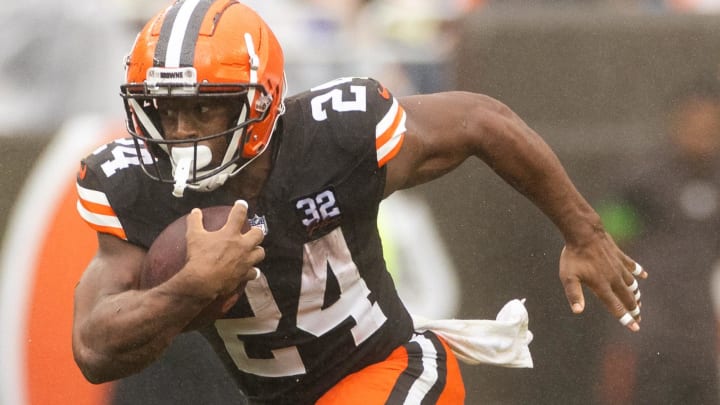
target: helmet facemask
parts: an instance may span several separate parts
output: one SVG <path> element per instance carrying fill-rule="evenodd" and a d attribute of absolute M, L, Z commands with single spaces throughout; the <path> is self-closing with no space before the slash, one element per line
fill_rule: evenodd
<path fill-rule="evenodd" d="M 211 191 L 224 184 L 228 177 L 233 176 L 260 154 L 248 158 L 243 155 L 243 148 L 251 134 L 248 129 L 251 124 L 262 121 L 267 117 L 272 98 L 261 85 L 242 84 L 193 84 L 166 81 L 162 83 L 152 80 L 147 80 L 143 83 L 122 85 L 121 89 L 127 115 L 127 130 L 133 136 L 137 148 L 145 147 L 150 153 L 150 161 L 140 161 L 141 165 L 146 174 L 157 181 L 174 184 L 174 196 L 181 197 L 186 187 L 200 191 Z M 189 139 L 166 139 L 160 118 L 158 106 L 162 99 L 185 98 L 189 97 L 218 98 L 239 102 L 240 107 L 230 127 L 223 131 Z M 192 77 L 192 68 L 173 69 L 159 68 L 150 68 L 147 76 L 182 77 Z M 209 166 L 214 157 L 209 147 L 201 144 L 221 138 L 225 138 L 226 149 L 221 162 Z M 255 98 L 255 94 L 259 94 L 254 105 L 255 114 L 250 114 L 249 97 Z"/>

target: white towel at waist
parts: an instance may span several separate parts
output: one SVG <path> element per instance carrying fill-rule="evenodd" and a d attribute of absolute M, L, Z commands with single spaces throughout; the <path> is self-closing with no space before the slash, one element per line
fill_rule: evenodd
<path fill-rule="evenodd" d="M 432 320 L 413 315 L 414 329 L 419 332 L 430 330 L 443 337 L 459 360 L 467 364 L 486 364 L 518 368 L 533 368 L 533 362 L 528 345 L 532 340 L 533 336 L 528 327 L 528 314 L 523 300 L 514 299 L 505 304 L 497 315 L 495 320 L 462 320 L 458 319 Z"/>

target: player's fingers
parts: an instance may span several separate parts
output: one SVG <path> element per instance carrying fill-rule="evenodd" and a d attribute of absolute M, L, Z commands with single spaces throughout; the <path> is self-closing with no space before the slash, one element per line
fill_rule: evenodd
<path fill-rule="evenodd" d="M 639 285 L 637 279 L 633 278 L 632 277 L 631 281 L 627 287 L 630 291 L 634 293 L 634 292 L 639 290 Z M 626 283 L 627 285 L 627 280 Z"/>
<path fill-rule="evenodd" d="M 636 307 L 635 309 L 628 311 L 624 312 L 619 316 L 617 318 L 620 323 L 631 331 L 636 332 L 640 330 L 638 322 L 639 318 L 639 308 Z M 636 316 L 632 315 L 636 313 Z"/>
<path fill-rule="evenodd" d="M 640 297 L 640 290 L 638 280 L 627 272 L 625 272 L 622 277 L 625 284 L 627 288 L 632 292 L 635 297 L 635 301 L 639 301 Z"/>
<path fill-rule="evenodd" d="M 639 330 L 638 319 L 632 314 L 636 313 L 639 318 L 639 309 L 631 291 L 624 283 L 619 287 L 613 286 L 609 289 L 605 289 L 596 293 L 606 306 L 609 311 L 616 317 L 622 325 L 635 332 Z"/>
<path fill-rule="evenodd" d="M 632 277 L 631 278 L 630 282 L 625 281 L 623 277 L 616 280 L 611 280 L 611 287 L 614 293 L 626 309 L 636 308 L 638 299 L 634 298 L 637 292 L 639 299 L 639 286 L 637 280 Z"/>
<path fill-rule="evenodd" d="M 631 292 L 633 295 L 636 302 L 640 302 L 641 294 L 638 281 L 634 279 L 631 284 L 627 287 Z"/>
<path fill-rule="evenodd" d="M 625 313 L 618 319 L 621 324 L 629 329 L 634 332 L 639 331 L 639 323 L 641 319 L 640 313 L 640 309 L 639 305 Z"/>
<path fill-rule="evenodd" d="M 561 280 L 562 282 L 567 300 L 573 313 L 578 314 L 584 311 L 585 304 L 584 295 L 582 291 L 582 286 L 579 280 L 575 278 L 569 278 Z"/>
<path fill-rule="evenodd" d="M 621 252 L 621 259 L 624 266 L 628 273 L 634 277 L 638 277 L 642 279 L 646 279 L 648 277 L 648 273 L 644 270 L 642 266 L 629 256 Z"/>
<path fill-rule="evenodd" d="M 263 260 L 264 260 L 265 256 L 265 251 L 263 247 L 258 245 L 249 252 L 247 256 L 246 263 L 251 263 L 253 264 L 258 263 Z"/>
<path fill-rule="evenodd" d="M 641 294 L 638 281 L 634 276 L 639 276 L 642 272 L 642 270 L 638 270 L 633 273 L 624 272 L 622 276 L 627 288 L 632 294 L 634 298 L 635 303 L 629 308 L 634 308 L 635 306 L 639 306 L 640 302 Z M 641 268 L 638 264 L 637 267 Z"/>
<path fill-rule="evenodd" d="M 228 229 L 232 232 L 240 232 L 242 228 L 246 221 L 247 217 L 248 205 L 246 201 L 242 200 L 236 200 L 228 216 L 226 224 L 222 227 Z"/>
<path fill-rule="evenodd" d="M 641 320 L 640 313 L 640 307 L 641 305 L 640 300 L 641 294 L 638 282 L 634 277 L 632 283 L 626 288 L 633 296 L 634 301 L 632 305 L 626 308 L 630 308 L 629 314 L 638 322 Z"/>
<path fill-rule="evenodd" d="M 203 221 L 202 211 L 198 208 L 194 208 L 187 217 L 186 221 L 187 227 L 187 233 L 193 232 L 202 231 L 204 230 Z"/>
<path fill-rule="evenodd" d="M 628 288 L 633 295 L 635 302 L 636 307 L 638 312 L 641 305 L 641 301 L 640 300 L 642 295 L 639 286 L 638 280 L 636 277 L 643 279 L 647 278 L 648 274 L 644 270 L 640 264 L 631 260 L 629 266 L 627 266 L 628 272 L 624 272 L 623 278 Z M 639 313 L 637 314 L 632 313 L 633 317 L 639 320 Z"/>
<path fill-rule="evenodd" d="M 256 280 L 260 278 L 262 275 L 262 273 L 260 269 L 256 267 L 253 267 L 253 269 L 255 272 L 255 274 L 252 280 Z"/>
<path fill-rule="evenodd" d="M 259 245 L 263 240 L 265 236 L 264 232 L 259 228 L 251 226 L 249 230 L 243 235 L 245 240 L 252 245 Z"/>
<path fill-rule="evenodd" d="M 221 309 L 222 313 L 226 313 L 227 312 L 236 304 L 239 299 L 240 295 L 237 293 L 235 293 L 225 300 L 223 304 Z"/>
<path fill-rule="evenodd" d="M 637 289 L 638 288 L 638 284 L 637 280 L 633 275 L 628 272 L 622 272 L 621 275 L 623 282 L 627 287 L 633 290 Z"/>
<path fill-rule="evenodd" d="M 629 270 L 633 277 L 639 277 L 642 279 L 646 279 L 648 276 L 648 274 L 639 263 L 633 261 L 629 269 Z"/>
<path fill-rule="evenodd" d="M 241 284 L 259 279 L 262 275 L 262 271 L 257 267 L 254 266 L 249 268 L 244 274 L 243 281 L 242 279 Z"/>

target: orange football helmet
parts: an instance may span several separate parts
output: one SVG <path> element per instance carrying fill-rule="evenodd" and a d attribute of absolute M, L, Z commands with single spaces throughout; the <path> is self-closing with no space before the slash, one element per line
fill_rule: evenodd
<path fill-rule="evenodd" d="M 231 176 L 235 175 L 267 148 L 278 118 L 284 111 L 285 82 L 283 52 L 274 34 L 264 21 L 251 9 L 236 0 L 178 0 L 151 19 L 138 35 L 131 51 L 126 60 L 126 83 L 121 86 L 127 117 L 127 130 L 134 137 L 141 164 L 146 173 L 156 180 L 175 184 L 175 196 L 181 196 L 186 187 L 202 191 L 211 191 L 223 184 Z M 188 144 L 188 140 L 165 140 L 158 117 L 157 99 L 168 97 L 236 97 L 242 101 L 242 107 L 235 125 L 223 132 L 191 140 L 193 148 L 179 147 L 173 148 L 173 144 Z M 228 146 L 221 164 L 215 167 L 205 167 L 210 163 L 209 150 L 198 143 L 220 136 L 228 137 Z M 145 144 L 151 153 L 141 154 L 141 144 Z"/>

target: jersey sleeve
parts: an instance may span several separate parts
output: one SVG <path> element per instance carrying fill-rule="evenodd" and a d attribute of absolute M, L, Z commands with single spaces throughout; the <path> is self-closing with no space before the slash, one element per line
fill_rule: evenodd
<path fill-rule="evenodd" d="M 141 161 L 147 164 L 152 162 L 146 149 L 137 147 L 132 138 L 123 138 L 109 142 L 82 159 L 76 180 L 77 196 L 77 210 L 82 219 L 93 229 L 98 232 L 115 236 L 128 242 L 145 248 L 149 247 L 159 233 L 170 223 L 188 212 L 194 207 L 205 207 L 215 205 L 225 205 L 234 200 L 225 193 L 205 193 L 191 190 L 181 199 L 172 196 L 172 184 L 158 182 L 147 175 L 141 165 Z"/>
<path fill-rule="evenodd" d="M 367 153 L 374 155 L 374 168 L 380 168 L 386 165 L 401 149 L 406 130 L 406 113 L 396 98 L 392 96 L 388 89 L 374 79 L 366 78 L 349 77 L 337 79 L 311 89 L 305 96 L 309 101 L 311 125 L 317 125 L 319 133 L 331 135 L 341 148 L 357 156 Z"/>
<path fill-rule="evenodd" d="M 112 235 L 127 241 L 127 236 L 119 218 L 111 204 L 106 190 L 108 183 L 104 179 L 108 176 L 102 172 L 101 161 L 116 144 L 114 141 L 101 147 L 81 160 L 76 179 L 76 186 L 78 198 L 76 206 L 80 217 L 93 229 L 98 232 Z"/>

